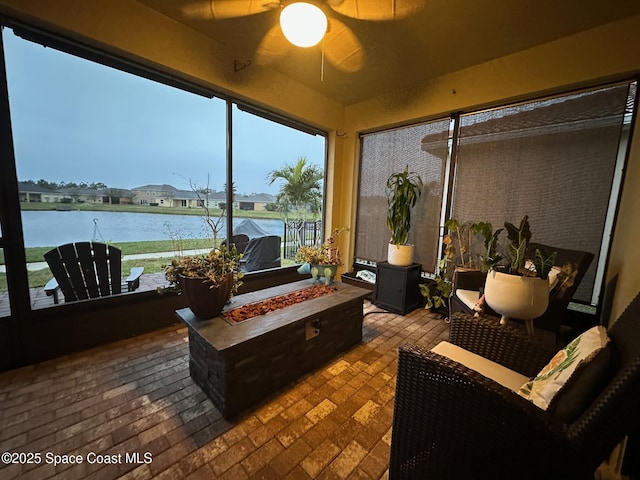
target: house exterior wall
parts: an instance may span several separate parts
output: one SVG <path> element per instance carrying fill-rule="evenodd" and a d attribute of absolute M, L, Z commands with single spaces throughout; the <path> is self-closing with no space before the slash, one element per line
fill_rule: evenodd
<path fill-rule="evenodd" d="M 133 199 L 131 203 L 141 205 L 152 205 L 156 204 L 163 207 L 170 207 L 174 206 L 175 195 L 171 193 L 167 193 L 160 190 L 149 190 L 146 189 L 142 190 L 132 190 L 133 194 Z"/>
<path fill-rule="evenodd" d="M 77 197 L 77 201 L 86 203 L 97 204 L 101 204 L 105 203 L 102 195 L 101 195 L 97 193 L 94 195 L 80 195 Z"/>
<path fill-rule="evenodd" d="M 62 194 L 58 194 L 54 192 L 50 193 L 46 192 L 20 192 L 20 201 L 27 203 L 35 202 L 50 203 L 55 203 L 60 202 L 67 196 Z"/>

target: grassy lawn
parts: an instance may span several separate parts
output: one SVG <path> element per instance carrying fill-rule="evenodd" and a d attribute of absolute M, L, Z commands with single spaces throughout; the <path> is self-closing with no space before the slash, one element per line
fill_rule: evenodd
<path fill-rule="evenodd" d="M 121 249 L 123 255 L 128 255 L 161 252 L 177 252 L 194 249 L 212 248 L 213 240 L 205 238 L 203 239 L 185 239 L 178 242 L 171 240 L 128 242 L 114 242 L 113 245 Z M 26 263 L 40 262 L 44 262 L 44 254 L 55 246 L 48 246 L 46 247 L 30 247 L 25 249 Z M 4 255 L 2 250 L 0 250 L 0 265 L 4 265 Z"/>

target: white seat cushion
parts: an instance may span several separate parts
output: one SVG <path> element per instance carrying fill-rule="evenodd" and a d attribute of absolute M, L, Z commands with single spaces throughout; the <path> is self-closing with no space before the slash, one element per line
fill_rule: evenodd
<path fill-rule="evenodd" d="M 459 289 L 456 289 L 455 294 L 469 309 L 473 309 L 478 301 L 480 296 L 479 291 Z"/>
<path fill-rule="evenodd" d="M 471 369 L 515 392 L 517 392 L 529 378 L 505 367 L 501 365 L 446 341 L 442 341 L 430 351 L 446 357 Z"/>

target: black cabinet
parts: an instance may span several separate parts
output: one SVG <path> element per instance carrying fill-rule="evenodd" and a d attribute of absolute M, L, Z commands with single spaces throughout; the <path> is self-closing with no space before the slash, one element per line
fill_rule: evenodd
<path fill-rule="evenodd" d="M 404 315 L 412 311 L 420 306 L 422 302 L 419 286 L 421 278 L 421 265 L 416 263 L 405 267 L 392 265 L 387 262 L 378 262 L 375 295 L 375 305 L 390 311 Z"/>

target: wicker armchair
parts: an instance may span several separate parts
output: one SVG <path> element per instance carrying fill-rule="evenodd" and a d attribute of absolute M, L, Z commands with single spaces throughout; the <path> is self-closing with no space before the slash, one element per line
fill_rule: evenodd
<path fill-rule="evenodd" d="M 637 296 L 609 331 L 612 359 L 611 373 L 607 385 L 575 420 L 566 424 L 517 394 L 471 369 L 444 356 L 413 346 L 401 346 L 399 352 L 390 464 L 390 479 L 593 479 L 594 471 L 626 434 L 638 430 L 640 412 L 640 295 Z M 451 342 L 528 376 L 537 373 L 554 352 L 517 328 L 501 325 L 490 319 L 474 319 L 466 314 L 456 314 L 451 321 Z"/>

